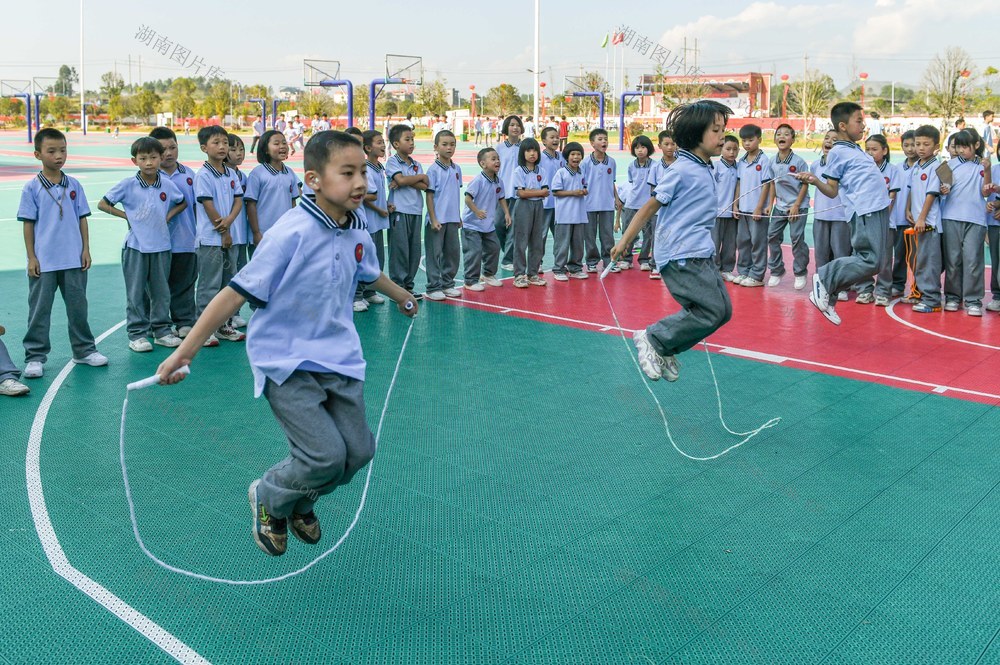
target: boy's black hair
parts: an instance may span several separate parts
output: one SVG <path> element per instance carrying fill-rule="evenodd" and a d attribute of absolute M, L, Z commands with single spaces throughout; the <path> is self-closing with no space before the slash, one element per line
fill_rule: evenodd
<path fill-rule="evenodd" d="M 152 129 L 149 135 L 152 138 L 159 140 L 172 140 L 177 141 L 177 137 L 173 130 L 167 127 L 160 126 Z"/>
<path fill-rule="evenodd" d="M 203 127 L 198 131 L 197 136 L 200 145 L 202 146 L 207 145 L 208 141 L 214 136 L 219 135 L 227 136 L 227 142 L 228 140 L 228 134 L 223 127 L 216 125 L 212 125 Z"/>
<path fill-rule="evenodd" d="M 581 158 L 586 155 L 583 147 L 580 143 L 576 142 L 568 142 L 564 149 L 562 153 L 564 158 L 568 162 L 570 154 L 575 151 L 581 153 Z"/>
<path fill-rule="evenodd" d="M 747 124 L 740 128 L 738 132 L 740 139 L 761 138 L 762 134 L 762 130 L 758 125 L 752 124 Z"/>
<path fill-rule="evenodd" d="M 796 137 L 796 132 L 794 128 L 790 124 L 786 123 L 780 123 L 775 129 L 775 135 L 779 129 L 788 129 L 791 134 L 791 138 L 794 140 Z"/>
<path fill-rule="evenodd" d="M 366 153 L 372 148 L 375 136 L 382 136 L 381 132 L 377 130 L 367 130 L 362 133 L 362 146 Z"/>
<path fill-rule="evenodd" d="M 901 136 L 901 143 L 906 141 L 915 139 L 915 134 L 914 130 L 906 130 Z"/>
<path fill-rule="evenodd" d="M 982 116 L 984 120 L 988 117 L 993 116 L 995 115 L 993 110 L 987 110 L 983 111 Z"/>
<path fill-rule="evenodd" d="M 889 144 L 885 136 L 881 134 L 874 134 L 867 137 L 866 142 L 873 141 L 879 144 L 885 151 L 885 161 L 890 162 L 891 160 Z"/>
<path fill-rule="evenodd" d="M 673 132 L 669 129 L 665 129 L 660 131 L 658 135 L 658 143 L 662 143 L 664 138 L 669 138 L 673 141 Z"/>
<path fill-rule="evenodd" d="M 541 154 L 541 148 L 536 139 L 528 138 L 521 141 L 518 153 L 518 165 L 522 167 L 527 167 L 525 156 L 526 152 L 530 150 L 535 150 L 538 154 L 538 160 L 535 164 L 536 169 L 539 165 Z"/>
<path fill-rule="evenodd" d="M 413 129 L 407 125 L 402 124 L 392 125 L 389 131 L 389 143 L 394 147 L 399 140 L 401 140 L 403 134 L 407 132 L 413 132 Z"/>
<path fill-rule="evenodd" d="M 437 146 L 440 139 L 443 137 L 448 138 L 446 137 L 456 138 L 454 133 L 449 130 L 441 130 L 435 135 L 434 140 L 434 146 Z"/>
<path fill-rule="evenodd" d="M 731 134 L 727 134 L 724 138 L 724 144 L 730 142 L 735 143 L 739 146 L 739 139 L 735 136 Z"/>
<path fill-rule="evenodd" d="M 702 141 L 705 133 L 721 115 L 724 126 L 732 112 L 731 108 L 715 101 L 702 100 L 691 104 L 683 104 L 672 110 L 667 119 L 667 126 L 672 129 L 675 141 L 679 148 L 690 151 L 698 147 Z"/>
<path fill-rule="evenodd" d="M 591 130 L 588 137 L 590 142 L 593 142 L 595 138 L 602 135 L 604 136 L 608 136 L 608 132 L 603 128 L 596 128 Z"/>
<path fill-rule="evenodd" d="M 315 133 L 307 143 L 304 152 L 304 171 L 321 171 L 334 153 L 346 148 L 357 148 L 362 147 L 356 138 L 345 132 L 334 130 L 329 130 Z"/>
<path fill-rule="evenodd" d="M 228 143 L 230 147 L 234 147 L 238 144 L 246 147 L 241 137 L 235 133 L 228 133 Z"/>
<path fill-rule="evenodd" d="M 502 124 L 501 129 L 501 134 L 505 135 L 509 135 L 509 127 L 511 122 L 516 122 L 520 126 L 523 134 L 524 126 L 523 122 L 519 116 L 515 115 L 510 115 L 505 118 Z"/>
<path fill-rule="evenodd" d="M 973 148 L 975 156 L 983 157 L 983 143 L 977 131 L 973 128 L 967 128 L 954 134 L 952 140 L 955 146 L 960 146 Z"/>
<path fill-rule="evenodd" d="M 914 132 L 914 138 L 929 138 L 936 144 L 940 144 L 940 133 L 938 129 L 931 125 L 920 125 Z"/>
<path fill-rule="evenodd" d="M 965 125 L 966 121 L 964 117 L 960 117 L 956 119 L 956 128 L 960 123 L 964 125 Z"/>
<path fill-rule="evenodd" d="M 271 138 L 276 135 L 283 136 L 281 132 L 271 129 L 273 130 L 266 130 L 261 136 L 258 141 L 256 152 L 256 158 L 258 163 L 263 164 L 270 164 L 272 160 L 268 152 L 268 146 Z"/>
<path fill-rule="evenodd" d="M 157 139 L 150 137 L 141 137 L 133 142 L 130 149 L 131 156 L 135 157 L 141 154 L 157 153 L 158 155 L 162 156 L 164 152 L 164 148 Z"/>
<path fill-rule="evenodd" d="M 344 134 L 345 133 L 354 137 L 363 145 L 363 132 L 358 127 L 352 126 L 344 130 Z"/>
<path fill-rule="evenodd" d="M 840 123 L 847 123 L 852 115 L 859 111 L 863 111 L 863 109 L 859 104 L 850 101 L 837 103 L 831 109 L 830 118 L 834 128 L 839 132 Z"/>
<path fill-rule="evenodd" d="M 556 133 L 558 136 L 558 132 L 557 128 L 551 126 L 547 126 L 542 129 L 540 136 L 543 142 L 546 138 L 546 134 L 551 132 L 552 133 Z"/>
<path fill-rule="evenodd" d="M 644 146 L 647 150 L 647 157 L 649 157 L 656 152 L 651 140 L 646 135 L 639 135 L 632 141 L 630 149 L 631 155 L 635 157 L 635 153 L 637 146 Z"/>
<path fill-rule="evenodd" d="M 40 151 L 44 140 L 59 140 L 66 141 L 66 136 L 60 131 L 54 128 L 43 128 L 36 133 L 34 139 L 34 147 L 35 151 Z"/>
<path fill-rule="evenodd" d="M 481 166 L 486 155 L 491 152 L 497 152 L 494 148 L 490 147 L 486 147 L 478 151 L 477 156 L 477 163 Z"/>

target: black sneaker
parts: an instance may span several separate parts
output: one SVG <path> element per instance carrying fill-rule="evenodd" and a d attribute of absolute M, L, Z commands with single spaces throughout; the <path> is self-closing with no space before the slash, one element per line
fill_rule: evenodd
<path fill-rule="evenodd" d="M 293 513 L 289 525 L 292 534 L 302 542 L 311 545 L 317 544 L 321 538 L 321 530 L 319 521 L 314 512 L 310 511 L 309 513 L 302 515 Z"/>
<path fill-rule="evenodd" d="M 270 556 L 280 556 L 286 552 L 287 544 L 287 520 L 276 518 L 268 514 L 267 510 L 259 501 L 257 497 L 257 489 L 260 481 L 259 479 L 250 484 L 248 495 L 253 514 L 252 534 L 255 541 L 260 549 Z"/>

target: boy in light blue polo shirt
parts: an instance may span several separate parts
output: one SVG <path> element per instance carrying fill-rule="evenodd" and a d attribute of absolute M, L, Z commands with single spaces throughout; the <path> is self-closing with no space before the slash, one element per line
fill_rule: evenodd
<path fill-rule="evenodd" d="M 499 176 L 504 185 L 505 195 L 509 213 L 513 216 L 517 200 L 513 182 L 514 175 L 518 165 L 518 156 L 522 137 L 524 133 L 524 126 L 520 118 L 514 114 L 505 118 L 498 128 L 500 134 L 507 136 L 503 142 L 498 140 L 495 147 L 501 163 Z M 505 225 L 504 219 L 497 217 L 494 221 L 498 239 L 501 245 L 501 268 L 513 271 L 513 234 L 510 227 Z"/>
<path fill-rule="evenodd" d="M 488 286 L 500 287 L 504 284 L 495 276 L 498 270 L 500 246 L 495 229 L 496 208 L 500 208 L 504 225 L 510 225 L 512 221 L 504 193 L 503 182 L 499 179 L 500 159 L 494 148 L 483 148 L 476 157 L 482 171 L 467 187 L 465 193 L 465 210 L 462 217 L 463 260 L 465 269 L 465 289 L 471 291 L 483 291 Z"/>
<path fill-rule="evenodd" d="M 808 185 L 794 179 L 795 174 L 809 171 L 809 165 L 791 149 L 795 139 L 795 130 L 785 122 L 776 127 L 774 139 L 779 151 L 770 165 L 774 181 L 771 198 L 771 210 L 767 234 L 770 277 L 767 283 L 769 287 L 778 286 L 786 270 L 781 246 L 786 226 L 790 228 L 793 259 L 794 289 L 805 288 L 809 261 L 809 247 L 805 240 L 805 229 L 809 206 Z"/>
<path fill-rule="evenodd" d="M 101 366 L 108 364 L 108 359 L 97 351 L 95 341 L 88 322 L 87 273 L 91 265 L 89 247 L 87 217 L 91 214 L 83 188 L 77 180 L 66 175 L 62 170 L 67 154 L 66 137 L 54 128 L 43 128 L 34 136 L 34 157 L 42 163 L 42 170 L 23 187 L 16 218 L 24 224 L 24 239 L 27 257 L 29 320 L 23 343 L 26 362 L 24 378 L 40 378 L 51 347 L 49 335 L 52 306 L 56 289 L 60 291 L 65 303 L 74 363 Z"/>
<path fill-rule="evenodd" d="M 392 127 L 389 133 L 389 141 L 396 153 L 388 160 L 385 171 L 389 184 L 388 204 L 395 206 L 395 212 L 390 214 L 389 253 L 389 276 L 398 285 L 412 293 L 414 286 L 414 280 L 419 268 L 421 248 L 420 232 L 423 225 L 423 198 L 421 193 L 427 190 L 429 181 L 420 164 L 411 157 L 414 147 L 413 129 L 401 123 Z"/>
<path fill-rule="evenodd" d="M 565 282 L 571 278 L 580 279 L 590 278 L 584 268 L 585 237 L 587 233 L 588 219 L 585 200 L 588 193 L 588 181 L 580 166 L 584 158 L 584 149 L 580 143 L 570 141 L 562 152 L 567 164 L 557 172 L 552 181 L 552 195 L 556 198 L 555 227 L 555 257 L 553 270 L 554 280 Z"/>
<path fill-rule="evenodd" d="M 631 153 L 635 160 L 629 164 L 627 172 L 629 186 L 627 195 L 623 205 L 620 222 L 616 222 L 616 232 L 620 223 L 622 228 L 626 228 L 634 216 L 651 197 L 654 188 L 648 185 L 651 171 L 654 167 L 655 160 L 651 157 L 655 151 L 651 139 L 641 134 L 633 140 L 630 147 Z M 618 265 L 619 270 L 631 269 L 634 247 L 630 246 Z M 653 229 L 653 224 L 647 223 L 644 232 L 643 246 L 652 247 L 653 240 L 651 236 Z"/>
<path fill-rule="evenodd" d="M 565 166 L 565 160 L 559 148 L 560 141 L 557 128 L 549 126 L 544 128 L 541 133 L 541 144 L 543 148 L 541 155 L 540 167 L 542 172 L 545 185 L 550 188 L 552 180 L 559 169 Z M 542 253 L 544 256 L 547 236 L 550 231 L 554 236 L 555 210 L 555 198 L 551 194 L 543 200 L 543 213 L 546 232 L 542 239 Z"/>
<path fill-rule="evenodd" d="M 385 232 L 389 227 L 389 216 L 393 210 L 388 204 L 386 186 L 385 170 L 380 161 L 385 156 L 386 146 L 382 133 L 376 130 L 367 130 L 362 133 L 362 146 L 366 156 L 366 172 L 368 187 L 363 206 L 367 226 L 375 246 L 380 271 L 385 269 Z M 367 311 L 369 304 L 383 304 L 385 299 L 367 284 L 359 284 L 353 307 L 355 312 Z"/>
<path fill-rule="evenodd" d="M 608 138 L 606 130 L 599 128 L 590 131 L 590 142 L 594 152 L 582 164 L 583 173 L 589 184 L 586 199 L 588 222 L 586 241 L 586 260 L 588 272 L 597 272 L 598 261 L 603 261 L 605 267 L 611 265 L 609 251 L 614 242 L 614 218 L 616 210 L 620 210 L 622 206 L 615 185 L 617 172 L 615 160 L 607 154 Z M 616 262 L 611 268 L 611 272 L 619 272 Z"/>
<path fill-rule="evenodd" d="M 373 287 L 397 302 L 400 312 L 413 317 L 419 308 L 411 295 L 379 272 L 373 244 L 363 221 L 355 213 L 367 188 L 365 157 L 359 142 L 343 132 L 325 131 L 314 134 L 304 150 L 305 179 L 315 194 L 315 201 L 306 198 L 265 235 L 251 262 L 210 303 L 183 344 L 156 371 L 165 385 L 184 379 L 174 371 L 191 363 L 205 340 L 248 300 L 259 306 L 249 325 L 247 352 L 254 378 L 254 396 L 264 395 L 287 436 L 291 454 L 250 484 L 248 493 L 253 514 L 253 537 L 259 548 L 272 557 L 286 552 L 288 530 L 303 543 L 316 544 L 321 538 L 320 524 L 313 507 L 318 498 L 344 485 L 374 457 L 375 441 L 367 422 L 363 395 L 365 362 L 351 307 L 358 281 L 373 282 Z"/>
<path fill-rule="evenodd" d="M 764 285 L 763 279 L 767 266 L 767 251 L 768 220 L 765 216 L 765 206 L 771 192 L 773 177 L 770 160 L 760 148 L 761 130 L 757 125 L 749 124 L 740 128 L 739 134 L 746 152 L 739 162 L 739 197 L 737 206 L 739 217 L 737 236 L 738 259 L 737 264 L 739 275 L 733 282 L 739 285 L 749 287 L 760 287 Z"/>
<path fill-rule="evenodd" d="M 724 280 L 731 283 L 734 279 L 733 271 L 736 265 L 736 240 L 738 223 L 734 206 L 738 181 L 738 165 L 739 141 L 734 135 L 727 135 L 724 140 L 722 152 L 719 160 L 713 163 L 716 182 L 718 212 L 713 234 L 716 250 L 716 263 Z"/>
<path fill-rule="evenodd" d="M 461 191 L 463 184 L 461 167 L 452 160 L 456 147 L 456 137 L 450 130 L 442 129 L 435 134 L 434 145 L 437 157 L 426 173 L 429 183 L 426 192 L 427 212 L 424 233 L 427 279 L 427 299 L 440 301 L 448 297 L 458 297 L 462 293 L 454 287 L 461 253 L 460 239 L 461 217 Z"/>
<path fill-rule="evenodd" d="M 150 352 L 153 348 L 146 337 L 152 335 L 157 345 L 174 348 L 182 342 L 171 330 L 169 276 L 171 257 L 170 221 L 187 206 L 183 195 L 159 170 L 164 146 L 156 139 L 144 136 L 131 145 L 132 162 L 140 169 L 134 176 L 124 179 L 107 192 L 99 203 L 100 211 L 125 220 L 128 224 L 128 232 L 123 243 L 122 262 L 127 300 L 127 331 L 130 349 L 135 352 Z M 116 207 L 121 202 L 124 212 Z"/>
<path fill-rule="evenodd" d="M 940 199 L 942 186 L 938 174 L 939 162 L 935 155 L 939 147 L 940 134 L 934 126 L 924 125 L 915 129 L 915 146 L 918 160 L 910 170 L 910 176 L 907 186 L 907 219 L 913 226 L 917 246 L 914 273 L 915 289 L 920 295 L 920 300 L 913 305 L 913 311 L 917 313 L 941 312 L 941 274 L 943 269 L 941 247 L 942 225 Z"/>
<path fill-rule="evenodd" d="M 623 254 L 651 216 L 657 214 L 661 217 L 656 226 L 655 252 L 663 283 L 683 309 L 634 334 L 640 367 L 650 380 L 666 379 L 675 382 L 679 376 L 679 366 L 675 356 L 697 344 L 731 319 L 732 305 L 714 259 L 715 249 L 712 232 L 718 213 L 715 179 L 711 159 L 721 153 L 726 123 L 732 110 L 712 100 L 677 106 L 667 120 L 679 149 L 677 160 L 663 175 L 652 197 L 636 215 L 611 253 L 614 259 Z"/>

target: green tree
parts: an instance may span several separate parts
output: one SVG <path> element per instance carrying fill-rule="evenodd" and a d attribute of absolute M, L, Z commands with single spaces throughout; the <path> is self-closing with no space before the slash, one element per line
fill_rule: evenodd
<path fill-rule="evenodd" d="M 133 114 L 139 116 L 144 120 L 155 114 L 162 100 L 158 94 L 152 90 L 145 87 L 132 96 L 130 101 Z"/>
<path fill-rule="evenodd" d="M 74 108 L 72 103 L 68 97 L 58 95 L 48 100 L 44 100 L 42 112 L 47 119 L 50 114 L 54 120 L 58 122 L 64 122 L 67 118 Z"/>
<path fill-rule="evenodd" d="M 210 86 L 206 95 L 202 109 L 206 117 L 216 116 L 221 119 L 225 117 L 234 106 L 234 101 L 233 96 L 235 89 L 229 81 L 218 81 Z"/>
<path fill-rule="evenodd" d="M 64 64 L 59 68 L 58 77 L 56 82 L 49 91 L 59 95 L 73 96 L 73 84 L 78 82 L 79 78 L 75 68 Z"/>
<path fill-rule="evenodd" d="M 807 127 L 811 127 L 810 122 L 813 118 L 826 115 L 830 102 L 836 97 L 836 89 L 832 77 L 817 70 L 807 70 L 803 76 L 791 82 L 789 94 L 789 112 L 805 118 Z"/>
<path fill-rule="evenodd" d="M 357 127 L 367 127 L 369 108 L 369 89 L 364 86 L 359 86 L 354 89 L 354 97 L 353 101 L 354 125 Z"/>
<path fill-rule="evenodd" d="M 516 87 L 506 83 L 503 83 L 489 89 L 484 100 L 484 104 L 487 114 L 501 117 L 522 112 L 522 106 L 521 97 Z M 401 115 L 411 111 L 400 108 L 399 111 Z"/>
<path fill-rule="evenodd" d="M 176 118 L 182 118 L 190 116 L 195 111 L 195 100 L 193 96 L 196 89 L 196 85 L 191 79 L 185 78 L 177 78 L 172 81 L 169 88 L 170 94 L 170 107 L 173 113 Z"/>
<path fill-rule="evenodd" d="M 124 81 L 120 75 L 112 71 L 102 74 L 101 79 L 100 94 L 107 102 L 107 111 L 110 123 L 116 123 L 121 121 L 127 111 L 126 104 L 121 94 L 125 86 Z"/>
<path fill-rule="evenodd" d="M 935 54 L 924 73 L 923 81 L 927 91 L 927 102 L 931 111 L 947 121 L 951 120 L 959 111 L 966 93 L 965 87 L 969 80 L 960 75 L 965 71 L 972 71 L 973 67 L 971 56 L 961 47 L 950 47 L 942 54 Z"/>
<path fill-rule="evenodd" d="M 330 114 L 334 106 L 332 98 L 326 93 L 325 89 L 310 88 L 312 89 L 300 98 L 298 106 L 300 113 L 305 116 L 310 117 L 315 115 Z"/>
<path fill-rule="evenodd" d="M 417 113 L 428 114 L 437 114 L 442 113 L 451 108 L 450 99 L 450 92 L 445 86 L 445 82 L 441 79 L 432 81 L 425 81 L 422 85 L 418 87 L 415 96 L 415 102 L 418 109 Z"/>

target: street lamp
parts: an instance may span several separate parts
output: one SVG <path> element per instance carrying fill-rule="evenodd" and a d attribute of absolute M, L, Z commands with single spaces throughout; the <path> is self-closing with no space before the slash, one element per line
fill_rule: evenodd
<path fill-rule="evenodd" d="M 862 72 L 858 75 L 861 81 L 860 98 L 860 103 L 863 108 L 864 106 L 864 86 L 865 82 L 868 78 L 868 73 Z"/>
<path fill-rule="evenodd" d="M 782 102 L 782 119 L 787 118 L 787 100 L 789 89 L 789 83 L 788 85 L 789 75 L 784 73 L 780 78 L 784 85 L 783 97 Z"/>

